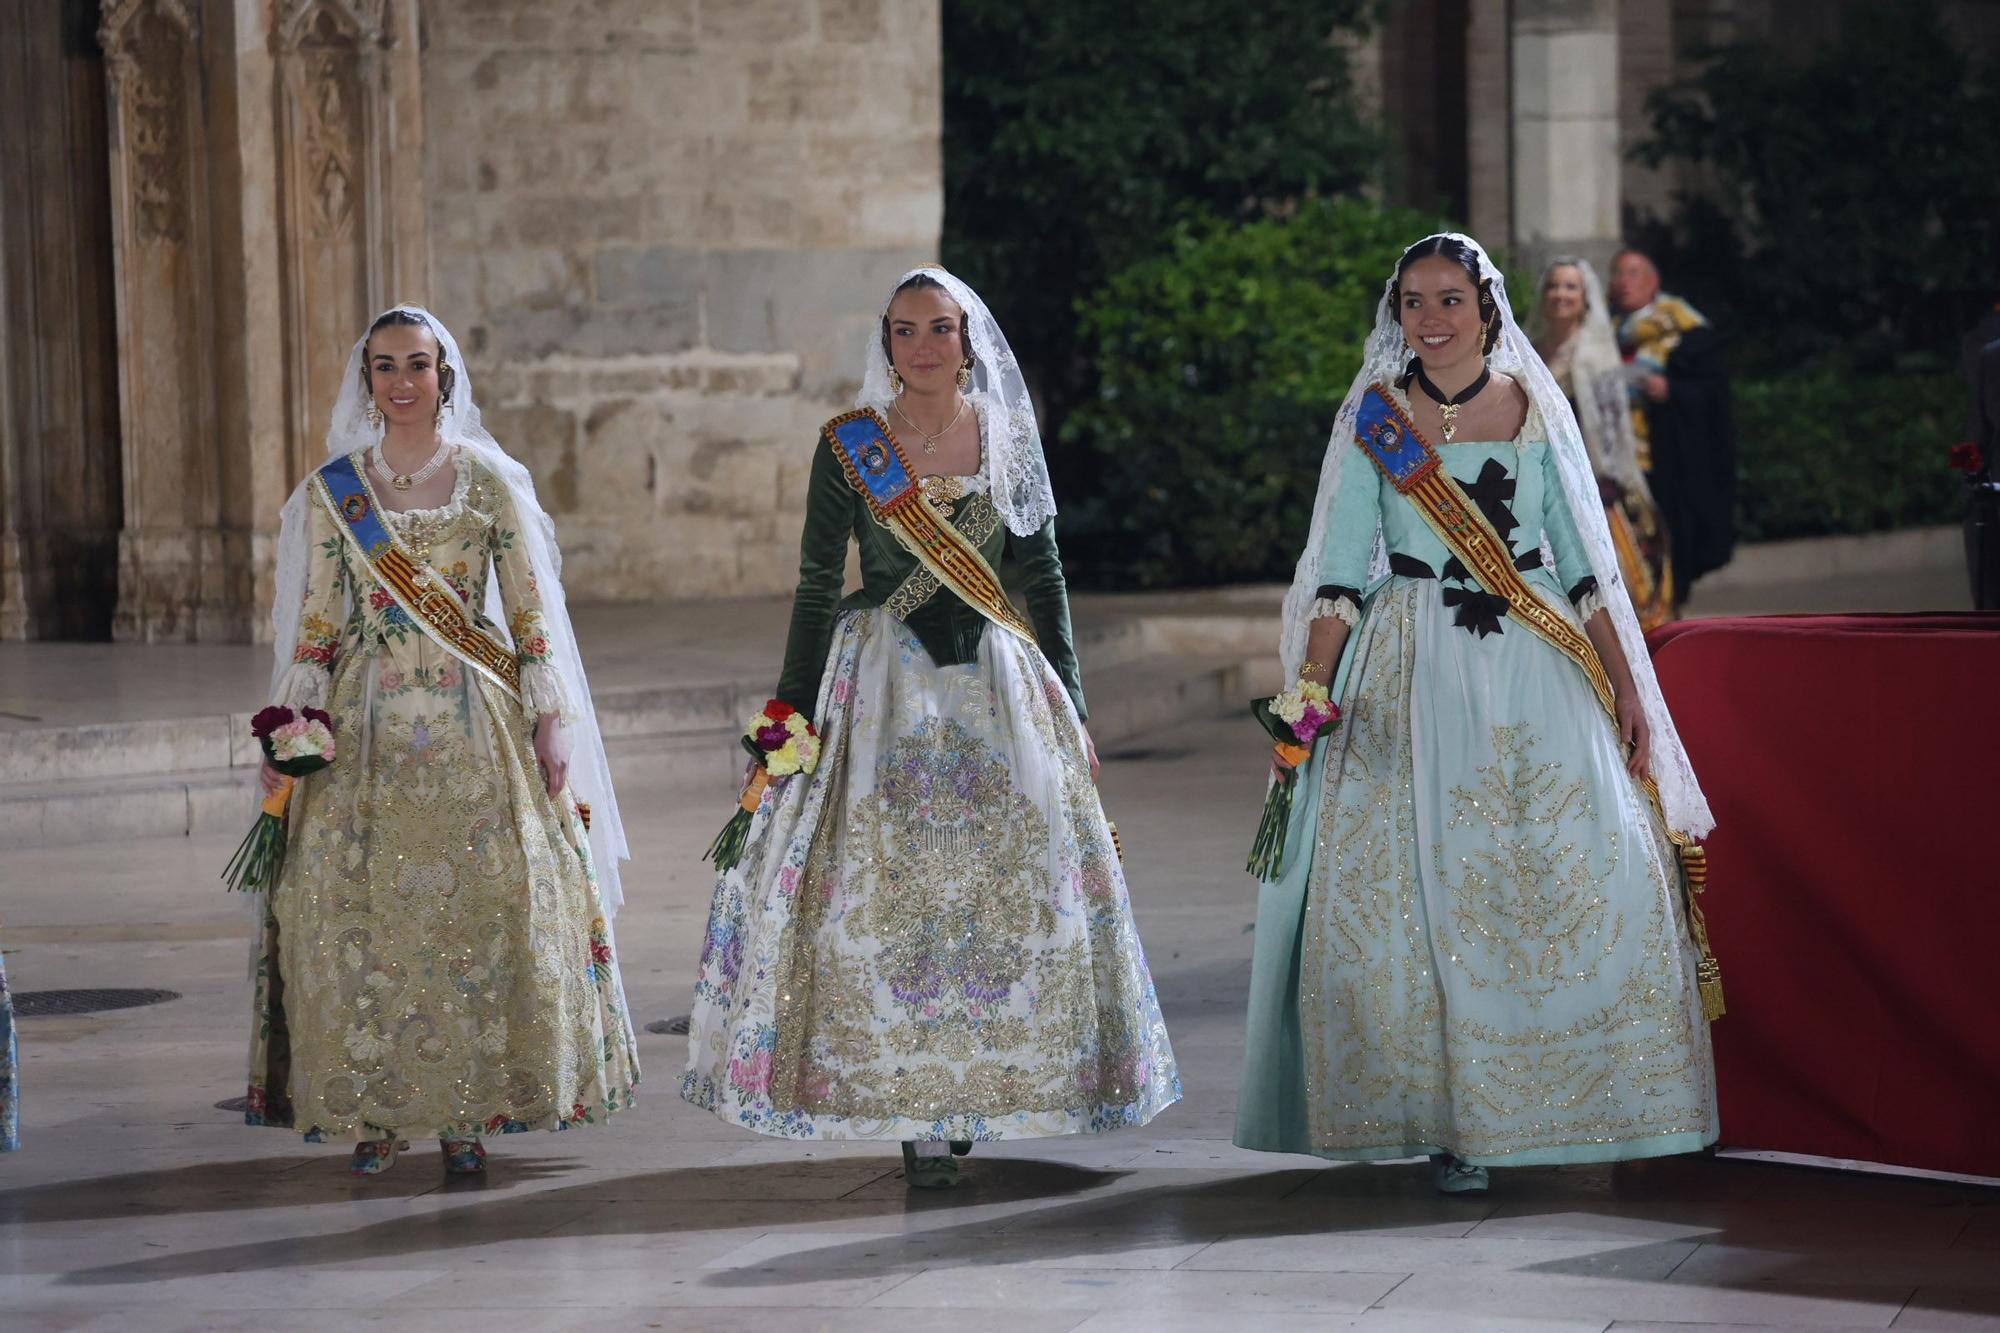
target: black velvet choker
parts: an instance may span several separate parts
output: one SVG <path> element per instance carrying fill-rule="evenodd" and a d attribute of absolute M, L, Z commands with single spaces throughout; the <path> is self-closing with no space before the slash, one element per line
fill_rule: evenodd
<path fill-rule="evenodd" d="M 1453 440 L 1458 409 L 1480 393 L 1491 380 L 1491 369 L 1483 367 L 1481 373 L 1471 384 L 1454 396 L 1447 397 L 1428 377 L 1419 359 L 1415 371 L 1415 379 L 1425 394 L 1439 405 L 1444 441 L 1448 443 Z"/>

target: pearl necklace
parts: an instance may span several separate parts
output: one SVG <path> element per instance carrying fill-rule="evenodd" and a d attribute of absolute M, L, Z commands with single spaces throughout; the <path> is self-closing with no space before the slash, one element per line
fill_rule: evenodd
<path fill-rule="evenodd" d="M 440 439 L 437 449 L 427 463 L 409 475 L 398 475 L 387 464 L 380 441 L 376 442 L 371 448 L 371 461 L 376 471 L 398 491 L 407 491 L 426 481 L 440 470 L 449 455 L 451 446 L 448 442 Z"/>

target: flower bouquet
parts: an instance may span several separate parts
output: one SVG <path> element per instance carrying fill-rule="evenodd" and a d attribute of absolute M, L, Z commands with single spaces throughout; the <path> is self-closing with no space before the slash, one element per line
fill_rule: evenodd
<path fill-rule="evenodd" d="M 252 718 L 252 731 L 271 766 L 283 775 L 282 786 L 264 798 L 258 818 L 221 876 L 233 891 L 260 891 L 274 886 L 286 849 L 285 814 L 297 778 L 328 766 L 336 755 L 331 718 L 325 712 L 307 707 L 297 713 L 285 706 L 271 706 L 260 711 Z"/>
<path fill-rule="evenodd" d="M 1313 742 L 1339 725 L 1342 716 L 1324 684 L 1302 679 L 1282 694 L 1252 701 L 1252 713 L 1277 743 L 1278 751 L 1292 766 L 1276 771 L 1246 869 L 1261 880 L 1274 881 L 1282 874 L 1284 844 L 1297 777 L 1297 767 L 1311 757 Z"/>
<path fill-rule="evenodd" d="M 792 706 L 772 698 L 752 720 L 740 741 L 755 763 L 748 782 L 740 798 L 739 805 L 704 856 L 725 873 L 740 862 L 747 845 L 751 823 L 772 778 L 813 772 L 820 754 L 820 739 L 809 721 Z"/>

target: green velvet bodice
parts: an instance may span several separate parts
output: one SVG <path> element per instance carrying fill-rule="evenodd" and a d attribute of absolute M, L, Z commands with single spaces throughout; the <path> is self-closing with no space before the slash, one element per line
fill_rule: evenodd
<path fill-rule="evenodd" d="M 938 666 L 973 662 L 989 624 L 984 615 L 945 587 L 914 608 L 891 603 L 919 564 L 890 531 L 878 524 L 863 499 L 850 485 L 831 446 L 816 437 L 801 544 L 800 571 L 777 698 L 813 716 L 838 613 L 844 609 L 883 607 L 900 617 Z M 973 539 L 982 557 L 997 571 L 1009 559 L 1019 577 L 1013 581 L 1024 601 L 1040 647 L 1082 717 L 1087 716 L 1072 632 L 1065 580 L 1052 518 L 1025 539 L 1007 532 L 984 493 L 973 492 L 950 505 L 952 523 Z M 863 586 L 843 599 L 841 595 L 849 536 L 858 544 Z"/>

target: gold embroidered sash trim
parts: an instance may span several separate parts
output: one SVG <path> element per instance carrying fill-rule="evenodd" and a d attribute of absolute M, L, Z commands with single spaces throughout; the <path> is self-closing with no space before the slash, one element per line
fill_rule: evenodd
<path fill-rule="evenodd" d="M 873 409 L 863 408 L 831 419 L 821 432 L 828 446 L 834 450 L 852 487 L 861 495 L 875 517 L 943 588 L 947 588 L 994 623 L 1033 645 L 1036 641 L 1033 630 L 1008 601 L 997 575 L 963 533 L 944 520 L 924 497 L 905 454 L 881 417 Z"/>
<path fill-rule="evenodd" d="M 1369 389 L 1358 417 L 1356 442 L 1399 493 L 1403 495 L 1488 594 L 1506 599 L 1508 616 L 1562 652 L 1584 673 L 1615 728 L 1617 724 L 1615 694 L 1601 660 L 1586 634 L 1543 600 L 1524 579 L 1509 547 L 1444 466 L 1433 445 L 1423 437 L 1379 383 Z M 1701 955 L 1696 973 L 1705 1016 L 1712 1020 L 1726 1013 L 1720 970 L 1697 898 L 1707 888 L 1708 872 L 1705 850 L 1666 822 L 1656 781 L 1649 773 L 1639 781 L 1678 852 L 1690 931 Z"/>
<path fill-rule="evenodd" d="M 918 565 L 883 603 L 883 608 L 899 619 L 904 619 L 925 604 L 939 591 L 941 584 L 926 566 Z M 984 545 L 1000 524 L 1000 515 L 988 496 L 977 492 L 962 510 L 954 525 L 975 549 Z"/>
<path fill-rule="evenodd" d="M 395 533 L 368 480 L 348 456 L 328 464 L 315 474 L 314 494 L 324 504 L 355 551 L 409 619 L 442 648 L 504 689 L 518 703 L 520 699 L 520 666 L 515 652 L 475 622 L 454 588 L 441 574 L 412 557 Z"/>

